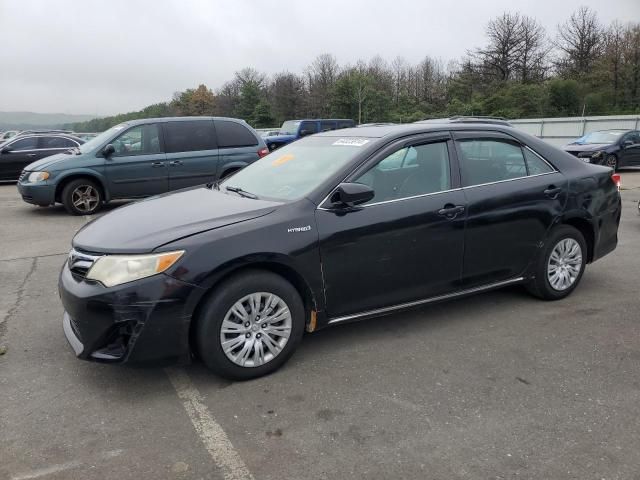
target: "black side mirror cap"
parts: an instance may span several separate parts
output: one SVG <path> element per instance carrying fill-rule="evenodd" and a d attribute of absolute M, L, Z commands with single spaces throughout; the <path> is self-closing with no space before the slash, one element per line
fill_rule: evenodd
<path fill-rule="evenodd" d="M 632 146 L 635 143 L 631 140 L 626 140 L 622 142 L 622 146 L 625 148 Z"/>
<path fill-rule="evenodd" d="M 330 198 L 330 202 L 336 207 L 353 207 L 367 202 L 374 198 L 375 194 L 374 190 L 367 185 L 356 183 L 342 183 L 335 189 Z"/>
<path fill-rule="evenodd" d="M 113 144 L 108 144 L 103 148 L 102 153 L 102 155 L 106 158 L 110 156 L 115 152 L 115 146 L 114 148 Z"/>

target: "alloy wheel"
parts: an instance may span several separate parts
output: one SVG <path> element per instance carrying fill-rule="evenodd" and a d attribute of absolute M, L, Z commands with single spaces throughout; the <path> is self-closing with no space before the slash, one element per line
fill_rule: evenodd
<path fill-rule="evenodd" d="M 552 251 L 547 264 L 547 278 L 550 285 L 555 291 L 564 291 L 571 287 L 576 281 L 580 274 L 582 267 L 582 249 L 578 241 L 572 238 L 564 238 L 558 242 Z"/>
<path fill-rule="evenodd" d="M 292 324 L 292 316 L 289 308 L 282 298 L 274 294 L 266 292 L 257 292 L 245 296 L 233 304 L 227 312 L 221 325 L 220 336 L 221 347 L 227 358 L 237 365 L 244 367 L 257 367 L 268 363 L 280 354 L 285 347 L 291 334 Z"/>
<path fill-rule="evenodd" d="M 95 187 L 88 185 L 81 185 L 72 191 L 71 199 L 74 207 L 79 211 L 85 213 L 90 213 L 98 206 L 100 199 L 99 194 Z"/>
<path fill-rule="evenodd" d="M 617 159 L 615 155 L 608 155 L 605 160 L 605 162 L 606 166 L 607 166 L 614 169 L 614 171 L 616 170 L 617 166 Z"/>

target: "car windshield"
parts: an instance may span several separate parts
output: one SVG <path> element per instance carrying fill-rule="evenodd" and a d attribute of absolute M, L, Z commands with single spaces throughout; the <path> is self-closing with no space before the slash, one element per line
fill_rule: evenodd
<path fill-rule="evenodd" d="M 279 134 L 284 135 L 295 135 L 297 132 L 299 124 L 300 126 L 300 121 L 287 121 L 282 124 L 282 125 L 280 129 Z"/>
<path fill-rule="evenodd" d="M 92 138 L 80 146 L 79 148 L 82 153 L 87 153 L 93 151 L 97 147 L 101 146 L 105 141 L 109 140 L 112 136 L 126 128 L 128 126 L 125 124 L 119 124 L 103 132 Z"/>
<path fill-rule="evenodd" d="M 349 162 L 370 140 L 365 138 L 309 137 L 285 146 L 249 165 L 220 184 L 220 190 L 225 191 L 227 187 L 242 190 L 247 193 L 266 198 L 285 201 L 299 199 L 308 194 Z"/>
<path fill-rule="evenodd" d="M 626 132 L 622 131 L 599 131 L 597 132 L 593 132 L 589 134 L 584 136 L 578 143 L 591 144 L 610 144 L 615 142 Z"/>

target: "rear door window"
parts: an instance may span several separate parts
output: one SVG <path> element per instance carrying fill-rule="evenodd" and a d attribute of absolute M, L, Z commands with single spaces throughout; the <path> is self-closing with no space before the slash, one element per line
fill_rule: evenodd
<path fill-rule="evenodd" d="M 40 144 L 40 148 L 45 149 L 57 149 L 70 148 L 78 146 L 78 144 L 72 140 L 67 138 L 61 137 L 41 137 Z"/>
<path fill-rule="evenodd" d="M 300 134 L 303 135 L 307 135 L 314 134 L 318 132 L 318 127 L 317 122 L 302 122 L 300 129 Z"/>
<path fill-rule="evenodd" d="M 352 121 L 338 121 L 337 126 L 338 129 L 349 128 L 353 127 L 354 126 L 354 122 Z"/>
<path fill-rule="evenodd" d="M 334 130 L 336 129 L 336 122 L 334 121 L 321 121 L 320 124 L 320 131 L 323 132 Z"/>
<path fill-rule="evenodd" d="M 529 149 L 525 147 L 523 150 L 528 170 L 528 175 L 536 175 L 553 172 L 553 168 L 541 158 Z"/>
<path fill-rule="evenodd" d="M 521 147 L 517 144 L 506 140 L 490 139 L 464 139 L 457 142 L 461 155 L 461 164 L 462 182 L 465 187 L 514 179 L 527 176 L 527 168 Z"/>
<path fill-rule="evenodd" d="M 166 153 L 188 152 L 193 151 L 213 150 L 217 148 L 216 134 L 212 120 L 199 120 L 197 121 L 182 121 L 168 122 L 164 124 L 165 142 L 165 149 Z"/>
<path fill-rule="evenodd" d="M 222 120 L 216 120 L 215 122 L 218 144 L 220 148 L 230 148 L 239 147 L 258 146 L 258 140 L 252 132 L 248 128 L 237 122 L 226 121 Z"/>
<path fill-rule="evenodd" d="M 20 151 L 38 149 L 38 137 L 27 137 L 16 140 L 9 145 L 12 151 Z"/>

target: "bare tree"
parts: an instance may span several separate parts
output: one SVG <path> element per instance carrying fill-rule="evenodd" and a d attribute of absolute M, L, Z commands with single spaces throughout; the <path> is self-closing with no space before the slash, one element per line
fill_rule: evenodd
<path fill-rule="evenodd" d="M 556 40 L 556 45 L 564 55 L 558 63 L 559 69 L 569 74 L 577 75 L 588 73 L 602 52 L 604 36 L 604 30 L 597 17 L 596 13 L 587 7 L 583 6 L 573 13 L 568 21 L 558 27 L 558 36 Z"/>
<path fill-rule="evenodd" d="M 504 13 L 503 15 L 490 21 L 487 26 L 486 31 L 489 42 L 486 47 L 477 50 L 470 54 L 478 60 L 484 72 L 500 81 L 506 81 L 512 79 L 514 71 L 517 65 L 522 52 L 522 29 L 521 18 L 518 13 Z"/>
<path fill-rule="evenodd" d="M 334 56 L 330 54 L 322 54 L 317 57 L 307 69 L 307 74 L 310 104 L 310 113 L 315 116 L 325 116 L 329 114 L 330 110 L 330 91 L 336 80 L 339 70 L 338 64 Z"/>
<path fill-rule="evenodd" d="M 520 20 L 519 38 L 520 42 L 519 56 L 516 60 L 515 67 L 516 74 L 519 80 L 523 83 L 528 83 L 542 80 L 548 70 L 548 60 L 550 49 L 546 36 L 545 29 L 534 18 L 526 16 L 522 16 Z"/>

